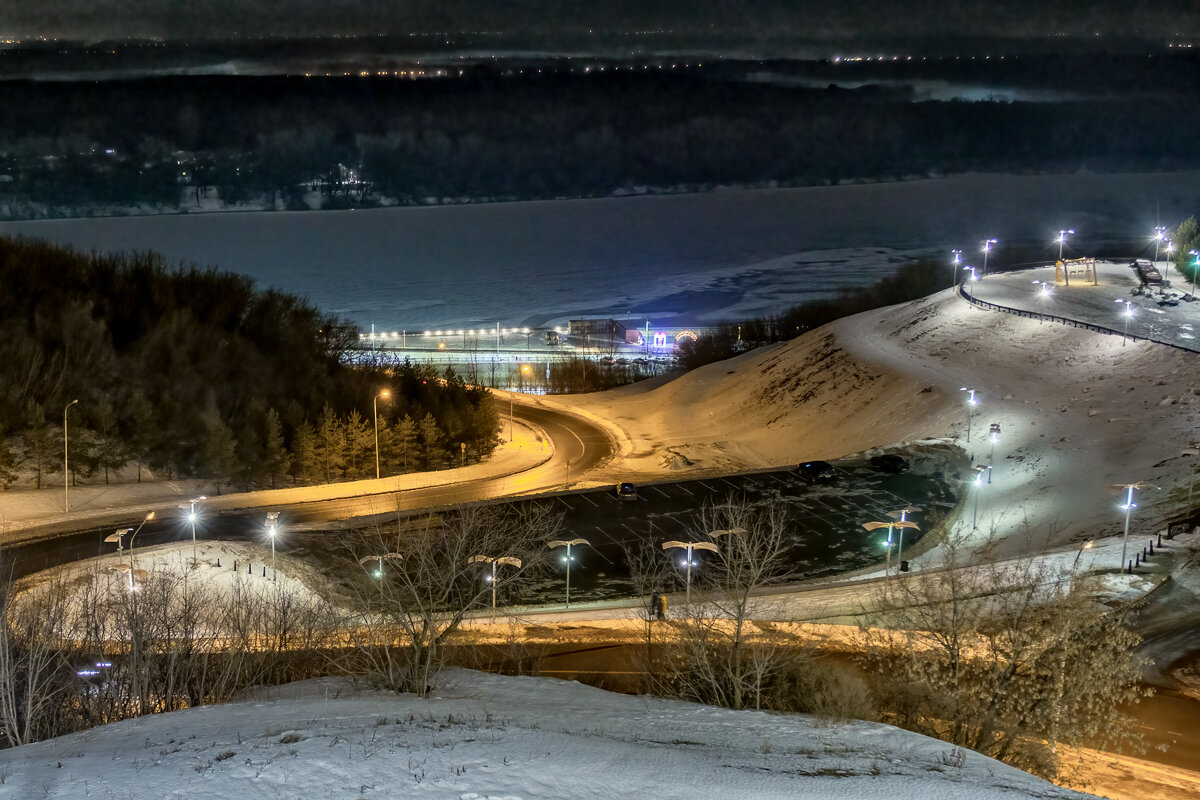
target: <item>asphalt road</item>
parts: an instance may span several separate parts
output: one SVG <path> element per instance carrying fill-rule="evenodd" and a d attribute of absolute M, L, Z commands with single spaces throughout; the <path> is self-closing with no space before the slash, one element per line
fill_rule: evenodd
<path fill-rule="evenodd" d="M 579 417 L 544 408 L 516 405 L 513 410 L 515 418 L 546 432 L 549 459 L 538 466 L 507 474 L 395 492 L 356 495 L 328 500 L 303 502 L 266 508 L 225 510 L 206 513 L 197 532 L 198 538 L 243 541 L 262 539 L 266 511 L 278 511 L 281 532 L 296 528 L 314 529 L 339 521 L 401 511 L 410 512 L 565 489 L 569 462 L 572 480 L 610 459 L 614 444 L 603 429 Z M 0 556 L 14 578 L 116 549 L 116 544 L 103 544 L 103 539 L 118 529 L 139 526 L 144 512 L 130 510 L 91 520 L 86 527 L 64 530 L 61 524 L 32 529 L 33 540 L 1 549 Z M 144 524 L 135 541 L 136 547 L 190 539 L 191 533 L 181 511 L 172 504 L 166 509 L 156 509 L 156 518 Z M 284 535 L 277 544 L 283 553 L 288 546 Z"/>

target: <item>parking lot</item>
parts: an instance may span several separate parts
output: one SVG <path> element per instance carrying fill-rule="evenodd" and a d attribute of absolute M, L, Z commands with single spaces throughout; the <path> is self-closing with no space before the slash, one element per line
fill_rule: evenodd
<path fill-rule="evenodd" d="M 658 550 L 664 541 L 710 541 L 700 524 L 700 513 L 706 508 L 742 501 L 755 506 L 775 504 L 784 509 L 789 548 L 789 579 L 796 580 L 834 574 L 884 563 L 887 530 L 865 532 L 862 523 L 888 520 L 887 513 L 912 505 L 924 509 L 908 517 L 925 529 L 931 513 L 943 513 L 955 500 L 945 479 L 938 473 L 911 472 L 894 475 L 873 470 L 864 460 L 849 462 L 835 462 L 832 479 L 813 484 L 806 483 L 795 470 L 776 470 L 697 480 L 636 485 L 636 498 L 619 498 L 615 487 L 567 494 L 532 502 L 551 503 L 564 514 L 559 538 L 585 538 L 591 545 L 573 547 L 572 600 L 602 599 L 632 593 L 624 553 L 647 545 Z M 537 582 L 528 597 L 512 598 L 510 602 L 552 602 L 562 594 L 562 566 L 554 561 L 555 574 Z M 924 531 L 908 530 L 905 536 L 905 548 L 917 542 Z M 704 551 L 697 551 L 695 558 L 703 569 Z"/>

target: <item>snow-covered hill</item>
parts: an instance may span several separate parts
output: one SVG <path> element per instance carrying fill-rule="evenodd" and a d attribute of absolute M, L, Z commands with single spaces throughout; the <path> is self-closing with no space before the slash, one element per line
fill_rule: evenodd
<path fill-rule="evenodd" d="M 609 423 L 622 443 L 622 452 L 604 476 L 613 480 L 702 471 L 728 471 L 836 457 L 920 439 L 949 438 L 964 446 L 974 464 L 994 463 L 993 477 L 980 502 L 987 529 L 1007 534 L 1029 532 L 1057 543 L 1119 532 L 1123 521 L 1111 484 L 1146 481 L 1162 488 L 1141 494 L 1136 516 L 1139 529 L 1154 530 L 1184 506 L 1192 462 L 1180 454 L 1195 433 L 1200 374 L 1198 356 L 1143 341 L 1122 346 L 1121 338 L 975 308 L 948 290 L 926 298 L 842 319 L 799 338 L 699 369 L 672 380 L 638 384 L 605 394 L 545 399 Z M 979 404 L 974 411 L 970 445 L 966 442 L 967 408 L 962 387 L 976 388 Z M 1001 424 L 1002 434 L 993 458 L 985 436 L 991 422 Z"/>
<path fill-rule="evenodd" d="M 85 797 L 128 800 L 260 798 L 373 800 L 387 798 L 498 800 L 645 798 L 649 800 L 756 798 L 876 798 L 917 797 L 929 800 L 1088 797 L 1042 781 L 984 756 L 884 725 L 860 722 L 825 726 L 808 717 L 722 709 L 676 701 L 620 695 L 553 679 L 513 678 L 452 669 L 430 699 L 357 689 L 342 681 L 309 681 L 267 690 L 247 701 L 130 720 L 0 753 L 0 797 L 77 800 Z"/>

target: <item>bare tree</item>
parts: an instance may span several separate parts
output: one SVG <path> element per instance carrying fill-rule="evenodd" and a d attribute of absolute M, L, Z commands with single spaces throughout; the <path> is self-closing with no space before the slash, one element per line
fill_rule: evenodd
<path fill-rule="evenodd" d="M 944 565 L 940 569 L 893 578 L 882 583 L 866 632 L 884 706 L 893 722 L 987 754 L 1049 778 L 1063 768 L 1056 756 L 1055 743 L 1139 745 L 1130 720 L 1118 707 L 1139 697 L 1139 662 L 1132 653 L 1139 637 L 1125 625 L 1124 614 L 1099 604 L 1090 596 L 1085 579 L 1032 558 L 1000 562 L 967 560 L 961 541 L 943 543 Z"/>
<path fill-rule="evenodd" d="M 519 504 L 506 506 L 462 506 L 443 514 L 412 518 L 398 517 L 391 530 L 382 528 L 361 533 L 351 549 L 348 568 L 358 573 L 353 581 L 354 607 L 344 622 L 354 649 L 375 680 L 393 689 L 425 695 L 432 686 L 444 658 L 443 648 L 472 612 L 490 607 L 494 593 L 501 597 L 546 560 L 545 542 L 557 533 L 560 517 L 539 504 Z M 489 562 L 471 562 L 472 557 L 509 558 L 509 563 L 494 569 Z"/>

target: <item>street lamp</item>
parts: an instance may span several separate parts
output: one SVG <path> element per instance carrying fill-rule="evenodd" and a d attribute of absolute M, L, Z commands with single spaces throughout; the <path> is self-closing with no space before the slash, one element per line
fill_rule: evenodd
<path fill-rule="evenodd" d="M 69 487 L 68 452 L 68 411 L 70 407 L 77 404 L 80 400 L 76 399 L 64 406 L 63 419 L 64 453 L 64 512 L 69 513 Z"/>
<path fill-rule="evenodd" d="M 569 608 L 570 598 L 570 579 L 571 565 L 574 558 L 571 553 L 571 547 L 583 544 L 591 546 L 588 540 L 581 538 L 577 538 L 568 541 L 558 540 L 548 542 L 548 547 L 554 548 L 561 547 L 567 548 L 563 560 L 566 564 L 566 607 Z"/>
<path fill-rule="evenodd" d="M 989 456 L 989 461 L 994 463 L 994 459 L 995 445 L 999 440 L 1001 432 L 1001 427 L 999 423 L 990 423 L 989 438 L 991 444 Z M 991 471 L 989 468 L 988 475 L 988 483 L 991 484 Z"/>
<path fill-rule="evenodd" d="M 1122 299 L 1116 299 L 1114 302 L 1118 304 L 1124 304 L 1125 308 L 1124 312 L 1125 320 L 1122 345 L 1125 346 L 1128 334 L 1129 319 L 1133 316 L 1133 309 L 1132 302 Z"/>
<path fill-rule="evenodd" d="M 979 501 L 979 497 L 982 492 L 982 487 L 984 486 L 983 475 L 984 471 L 987 471 L 989 475 L 989 484 L 990 480 L 991 465 L 976 465 L 974 468 L 976 475 L 974 482 L 976 489 L 973 511 L 973 530 L 977 530 L 977 518 Z"/>
<path fill-rule="evenodd" d="M 268 512 L 266 518 L 266 523 L 267 531 L 271 544 L 272 566 L 272 573 L 273 581 L 277 581 L 277 576 L 275 554 L 275 542 L 278 530 L 278 524 L 279 512 Z"/>
<path fill-rule="evenodd" d="M 1063 250 L 1067 236 L 1075 234 L 1074 229 L 1060 230 L 1056 240 L 1059 246 L 1058 262 L 1062 262 L 1063 256 Z M 1069 271 L 1064 263 L 1063 273 L 1065 285 L 1069 287 Z"/>
<path fill-rule="evenodd" d="M 991 246 L 997 243 L 996 238 L 981 240 L 981 250 L 984 256 L 984 261 L 982 270 L 982 274 L 986 276 L 987 268 L 988 257 L 990 253 Z"/>
<path fill-rule="evenodd" d="M 188 501 L 190 505 L 179 505 L 178 508 L 183 509 L 189 509 L 187 520 L 190 525 L 193 544 L 193 566 L 197 561 L 196 525 L 197 517 L 196 507 L 198 503 L 207 499 L 206 496 L 199 496 Z"/>
<path fill-rule="evenodd" d="M 957 277 L 958 268 L 962 260 L 962 250 L 951 250 L 952 257 L 953 277 L 952 286 L 958 284 Z"/>
<path fill-rule="evenodd" d="M 1197 272 L 1200 271 L 1200 251 L 1193 249 L 1188 252 L 1195 257 L 1195 258 L 1192 264 L 1193 274 L 1193 282 L 1191 296 L 1196 297 L 1196 286 Z"/>
<path fill-rule="evenodd" d="M 699 565 L 694 560 L 693 555 L 695 550 L 705 550 L 718 553 L 718 548 L 716 544 L 709 542 L 691 542 L 667 541 L 662 544 L 663 550 L 674 549 L 684 549 L 686 552 L 685 561 L 679 565 L 686 567 L 686 591 L 685 595 L 687 604 L 690 605 L 690 591 L 692 567 Z"/>
<path fill-rule="evenodd" d="M 966 442 L 970 444 L 970 436 L 972 420 L 973 408 L 977 405 L 976 392 L 975 388 L 963 387 L 959 390 L 968 392 L 967 407 L 967 429 Z"/>
<path fill-rule="evenodd" d="M 1035 285 L 1040 285 L 1040 296 L 1044 299 L 1048 298 L 1051 292 L 1051 283 L 1048 281 L 1038 280 L 1034 280 L 1031 282 Z"/>
<path fill-rule="evenodd" d="M 376 570 L 371 575 L 379 581 L 380 594 L 382 603 L 384 591 L 383 573 L 383 563 L 385 559 L 394 560 L 402 560 L 404 555 L 397 553 L 390 552 L 375 556 L 366 556 L 358 559 L 359 564 L 365 566 L 369 562 L 378 562 Z"/>
<path fill-rule="evenodd" d="M 380 479 L 380 454 L 379 445 L 378 422 L 377 402 L 379 398 L 389 398 L 391 393 L 387 390 L 383 390 L 373 398 L 373 409 L 375 442 L 376 468 L 376 478 Z"/>
<path fill-rule="evenodd" d="M 1125 518 L 1121 562 L 1121 570 L 1125 572 L 1126 566 L 1127 544 L 1130 522 L 1131 509 L 1137 506 L 1133 501 L 1133 494 L 1135 490 L 1142 490 L 1150 488 L 1158 488 L 1153 485 L 1145 482 L 1140 482 L 1132 484 L 1114 484 L 1112 488 L 1119 489 L 1123 489 L 1127 492 L 1125 504 L 1118 507 L 1125 511 Z"/>
<path fill-rule="evenodd" d="M 921 511 L 921 507 L 909 505 L 903 508 L 889 512 L 885 515 L 891 519 L 907 522 L 907 513 L 915 513 Z M 897 558 L 898 564 L 898 571 L 901 563 L 903 540 L 903 528 L 901 528 L 899 537 Z"/>
<path fill-rule="evenodd" d="M 468 559 L 468 564 L 482 562 L 491 564 L 491 574 L 487 579 L 491 586 L 491 605 L 494 616 L 496 608 L 496 603 L 497 565 L 502 564 L 509 565 L 518 568 L 522 567 L 522 561 L 514 557 L 501 557 L 495 558 L 482 555 L 474 555 Z"/>
<path fill-rule="evenodd" d="M 1159 249 L 1165 240 L 1166 232 L 1166 228 L 1163 226 L 1157 226 L 1155 229 L 1155 233 L 1154 238 L 1156 250 L 1155 251 L 1155 264 L 1157 265 L 1159 254 Z"/>
<path fill-rule="evenodd" d="M 136 591 L 136 586 L 134 582 L 134 568 L 133 551 L 134 539 L 146 522 L 155 517 L 155 512 L 152 511 L 147 513 L 136 529 L 130 528 L 126 528 L 118 530 L 113 534 L 104 539 L 105 544 L 114 542 L 118 544 L 118 552 L 120 552 L 122 545 L 121 540 L 123 536 L 129 535 L 128 543 L 129 557 L 129 569 L 130 591 Z"/>
<path fill-rule="evenodd" d="M 884 528 L 888 528 L 888 534 L 887 539 L 884 545 L 887 549 L 887 556 L 885 570 L 885 576 L 890 574 L 890 556 L 892 541 L 892 534 L 893 528 L 910 528 L 919 530 L 919 526 L 911 521 L 899 520 L 893 520 L 886 522 L 873 522 L 863 523 L 862 527 L 868 531 L 873 531 L 877 529 Z"/>

